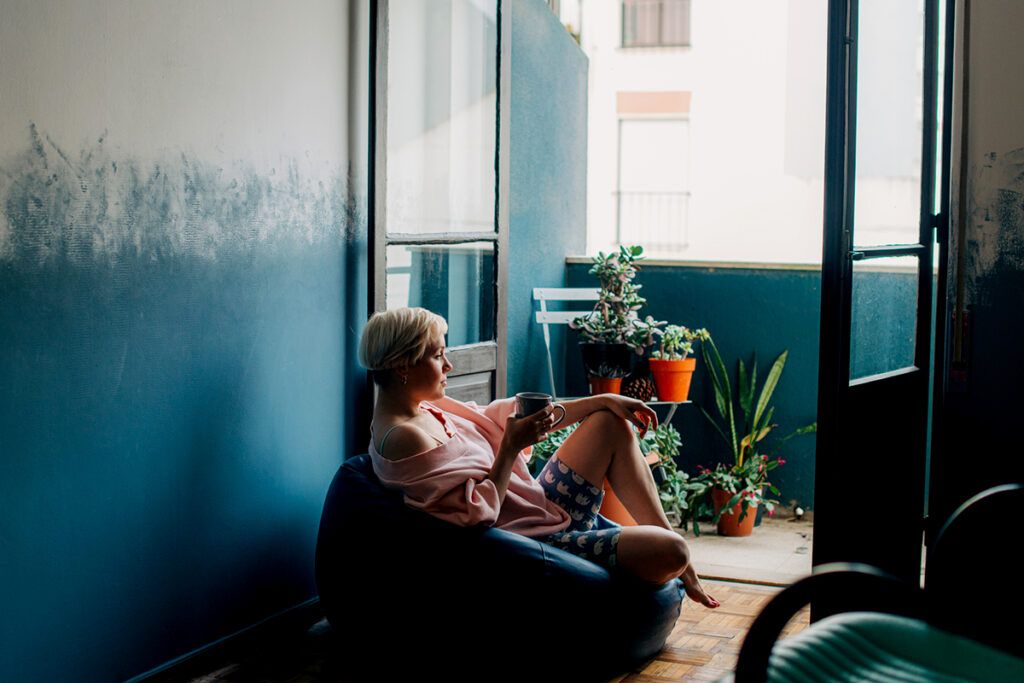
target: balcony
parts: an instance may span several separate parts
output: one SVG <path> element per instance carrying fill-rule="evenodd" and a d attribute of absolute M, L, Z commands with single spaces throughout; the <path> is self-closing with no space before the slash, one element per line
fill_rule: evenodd
<path fill-rule="evenodd" d="M 648 253 L 667 255 L 685 252 L 688 246 L 688 213 L 690 193 L 684 191 L 670 192 L 648 191 L 618 191 L 614 193 L 616 211 L 616 245 L 642 244 Z"/>

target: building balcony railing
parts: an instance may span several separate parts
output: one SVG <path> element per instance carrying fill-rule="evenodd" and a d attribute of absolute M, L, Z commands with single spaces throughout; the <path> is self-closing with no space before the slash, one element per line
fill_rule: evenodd
<path fill-rule="evenodd" d="M 616 243 L 621 244 L 642 244 L 648 252 L 680 252 L 688 248 L 688 208 L 690 193 L 685 191 L 668 192 L 650 191 L 616 191 Z"/>

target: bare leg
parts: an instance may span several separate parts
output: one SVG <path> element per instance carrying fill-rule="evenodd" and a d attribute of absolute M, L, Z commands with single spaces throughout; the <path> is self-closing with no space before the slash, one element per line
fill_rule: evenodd
<path fill-rule="evenodd" d="M 599 410 L 588 416 L 557 451 L 558 458 L 588 481 L 599 487 L 607 479 L 624 505 L 640 526 L 622 528 L 617 551 L 618 564 L 622 569 L 646 581 L 659 585 L 682 576 L 688 597 L 708 607 L 717 607 L 719 603 L 703 591 L 695 571 L 690 563 L 689 550 L 685 541 L 672 527 L 661 505 L 653 475 L 643 456 L 631 427 L 625 420 L 607 410 Z"/>
<path fill-rule="evenodd" d="M 600 410 L 588 415 L 557 451 L 558 457 L 581 476 L 597 486 L 608 480 L 620 500 L 638 524 L 657 526 L 671 531 L 672 527 L 662 507 L 652 473 L 644 458 L 632 429 L 624 419 L 606 410 Z"/>

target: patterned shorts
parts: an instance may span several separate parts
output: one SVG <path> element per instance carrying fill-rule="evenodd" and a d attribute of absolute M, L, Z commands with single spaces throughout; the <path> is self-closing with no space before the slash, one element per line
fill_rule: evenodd
<path fill-rule="evenodd" d="M 554 454 L 547 462 L 537 478 L 549 499 L 567 512 L 571 518 L 570 525 L 564 531 L 536 539 L 601 565 L 610 570 L 616 568 L 617 548 L 622 527 L 599 514 L 604 492 L 602 488 L 595 486 L 579 475 Z"/>

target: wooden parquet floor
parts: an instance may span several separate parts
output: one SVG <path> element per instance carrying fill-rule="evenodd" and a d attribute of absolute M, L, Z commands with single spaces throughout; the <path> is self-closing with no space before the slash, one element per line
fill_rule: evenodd
<path fill-rule="evenodd" d="M 731 672 L 747 629 L 762 607 L 780 588 L 757 585 L 705 580 L 705 589 L 722 603 L 716 610 L 708 610 L 685 599 L 682 613 L 662 652 L 633 671 L 613 679 L 607 683 L 670 683 L 686 681 L 715 681 Z M 222 662 L 204 672 L 169 671 L 152 679 L 153 683 L 334 683 L 346 683 L 349 679 L 337 668 L 344 665 L 330 651 L 329 625 L 322 619 L 292 640 L 244 656 L 233 662 Z M 809 609 L 805 609 L 791 620 L 782 637 L 801 631 L 809 622 Z"/>
<path fill-rule="evenodd" d="M 640 666 L 634 671 L 612 679 L 609 683 L 671 683 L 689 681 L 716 681 L 733 671 L 745 633 L 766 602 L 781 589 L 775 587 L 704 580 L 705 589 L 721 603 L 719 608 L 710 611 L 688 600 L 684 601 L 682 613 L 662 652 L 654 659 Z M 785 628 L 781 637 L 787 637 L 809 626 L 809 606 L 797 614 Z"/>

